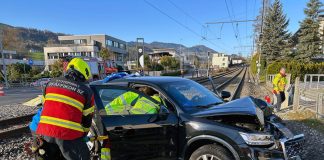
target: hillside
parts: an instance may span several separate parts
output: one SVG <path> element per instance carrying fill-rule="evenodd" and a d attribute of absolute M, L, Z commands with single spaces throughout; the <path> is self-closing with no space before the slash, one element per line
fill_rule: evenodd
<path fill-rule="evenodd" d="M 11 41 L 11 45 L 5 46 L 7 48 L 5 49 L 16 50 L 20 52 L 26 52 L 30 50 L 42 52 L 44 47 L 48 42 L 53 43 L 58 43 L 58 41 L 57 37 L 61 35 L 65 35 L 67 34 L 60 33 L 56 33 L 46 30 L 40 30 L 32 28 L 16 27 L 1 23 L 0 24 L 0 29 L 3 29 L 4 35 L 4 42 L 6 38 L 9 39 L 13 39 L 9 37 L 15 36 L 16 37 L 14 41 Z"/>
<path fill-rule="evenodd" d="M 152 49 L 159 48 L 173 48 L 179 51 L 180 49 L 181 48 L 183 52 L 196 52 L 198 54 L 206 54 L 206 52 L 216 52 L 216 51 L 203 45 L 198 45 L 190 47 L 187 47 L 181 44 L 174 43 L 156 42 L 157 41 L 150 43 L 145 43 L 145 51 L 152 51 Z M 128 47 L 136 47 L 136 42 L 130 41 L 132 42 L 128 42 Z"/>

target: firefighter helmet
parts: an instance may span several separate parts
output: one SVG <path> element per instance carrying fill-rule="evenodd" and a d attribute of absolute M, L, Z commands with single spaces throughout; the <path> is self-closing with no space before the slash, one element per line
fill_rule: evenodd
<path fill-rule="evenodd" d="M 91 76 L 90 68 L 88 64 L 83 60 L 79 58 L 73 58 L 69 63 L 66 69 L 66 70 L 73 69 L 77 71 L 83 76 L 85 80 L 89 80 L 89 79 Z"/>

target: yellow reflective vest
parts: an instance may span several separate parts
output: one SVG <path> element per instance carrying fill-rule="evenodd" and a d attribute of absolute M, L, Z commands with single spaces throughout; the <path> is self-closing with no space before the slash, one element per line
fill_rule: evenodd
<path fill-rule="evenodd" d="M 286 83 L 287 85 L 287 81 L 286 77 L 282 76 L 279 72 L 274 78 L 272 84 L 273 82 L 273 89 L 278 92 L 283 92 L 285 89 Z"/>
<path fill-rule="evenodd" d="M 107 115 L 118 115 L 123 114 L 121 115 L 136 114 L 153 114 L 157 113 L 159 109 L 159 105 L 144 97 L 141 97 L 136 93 L 129 91 L 119 96 L 105 106 L 105 108 Z"/>

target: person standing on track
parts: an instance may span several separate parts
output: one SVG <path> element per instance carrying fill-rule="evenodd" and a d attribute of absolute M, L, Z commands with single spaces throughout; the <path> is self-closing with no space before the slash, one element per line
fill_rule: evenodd
<path fill-rule="evenodd" d="M 69 63 L 66 69 L 67 73 L 64 77 L 51 79 L 44 90 L 44 105 L 41 114 L 38 126 L 37 127 L 36 134 L 41 135 L 46 142 L 56 144 L 60 150 L 65 159 L 70 160 L 90 160 L 90 155 L 89 150 L 83 139 L 87 134 L 90 128 L 94 109 L 94 97 L 92 92 L 87 83 L 90 77 L 91 77 L 90 68 L 86 62 L 79 58 L 74 58 Z"/>
<path fill-rule="evenodd" d="M 281 106 L 282 102 L 284 102 L 286 98 L 284 93 L 287 82 L 285 68 L 281 67 L 283 68 L 280 68 L 280 72 L 275 76 L 272 83 L 273 83 L 273 91 L 272 91 L 275 96 L 276 100 L 277 98 L 277 102 L 274 106 L 274 107 L 277 112 L 280 111 Z"/>

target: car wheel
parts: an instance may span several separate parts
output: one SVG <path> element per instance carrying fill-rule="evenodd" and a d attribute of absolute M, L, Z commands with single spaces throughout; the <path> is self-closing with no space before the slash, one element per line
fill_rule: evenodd
<path fill-rule="evenodd" d="M 190 157 L 190 160 L 232 160 L 234 159 L 229 151 L 228 151 L 224 148 L 218 145 L 214 144 L 208 144 L 210 145 L 205 145 L 201 147 L 194 151 Z"/>

